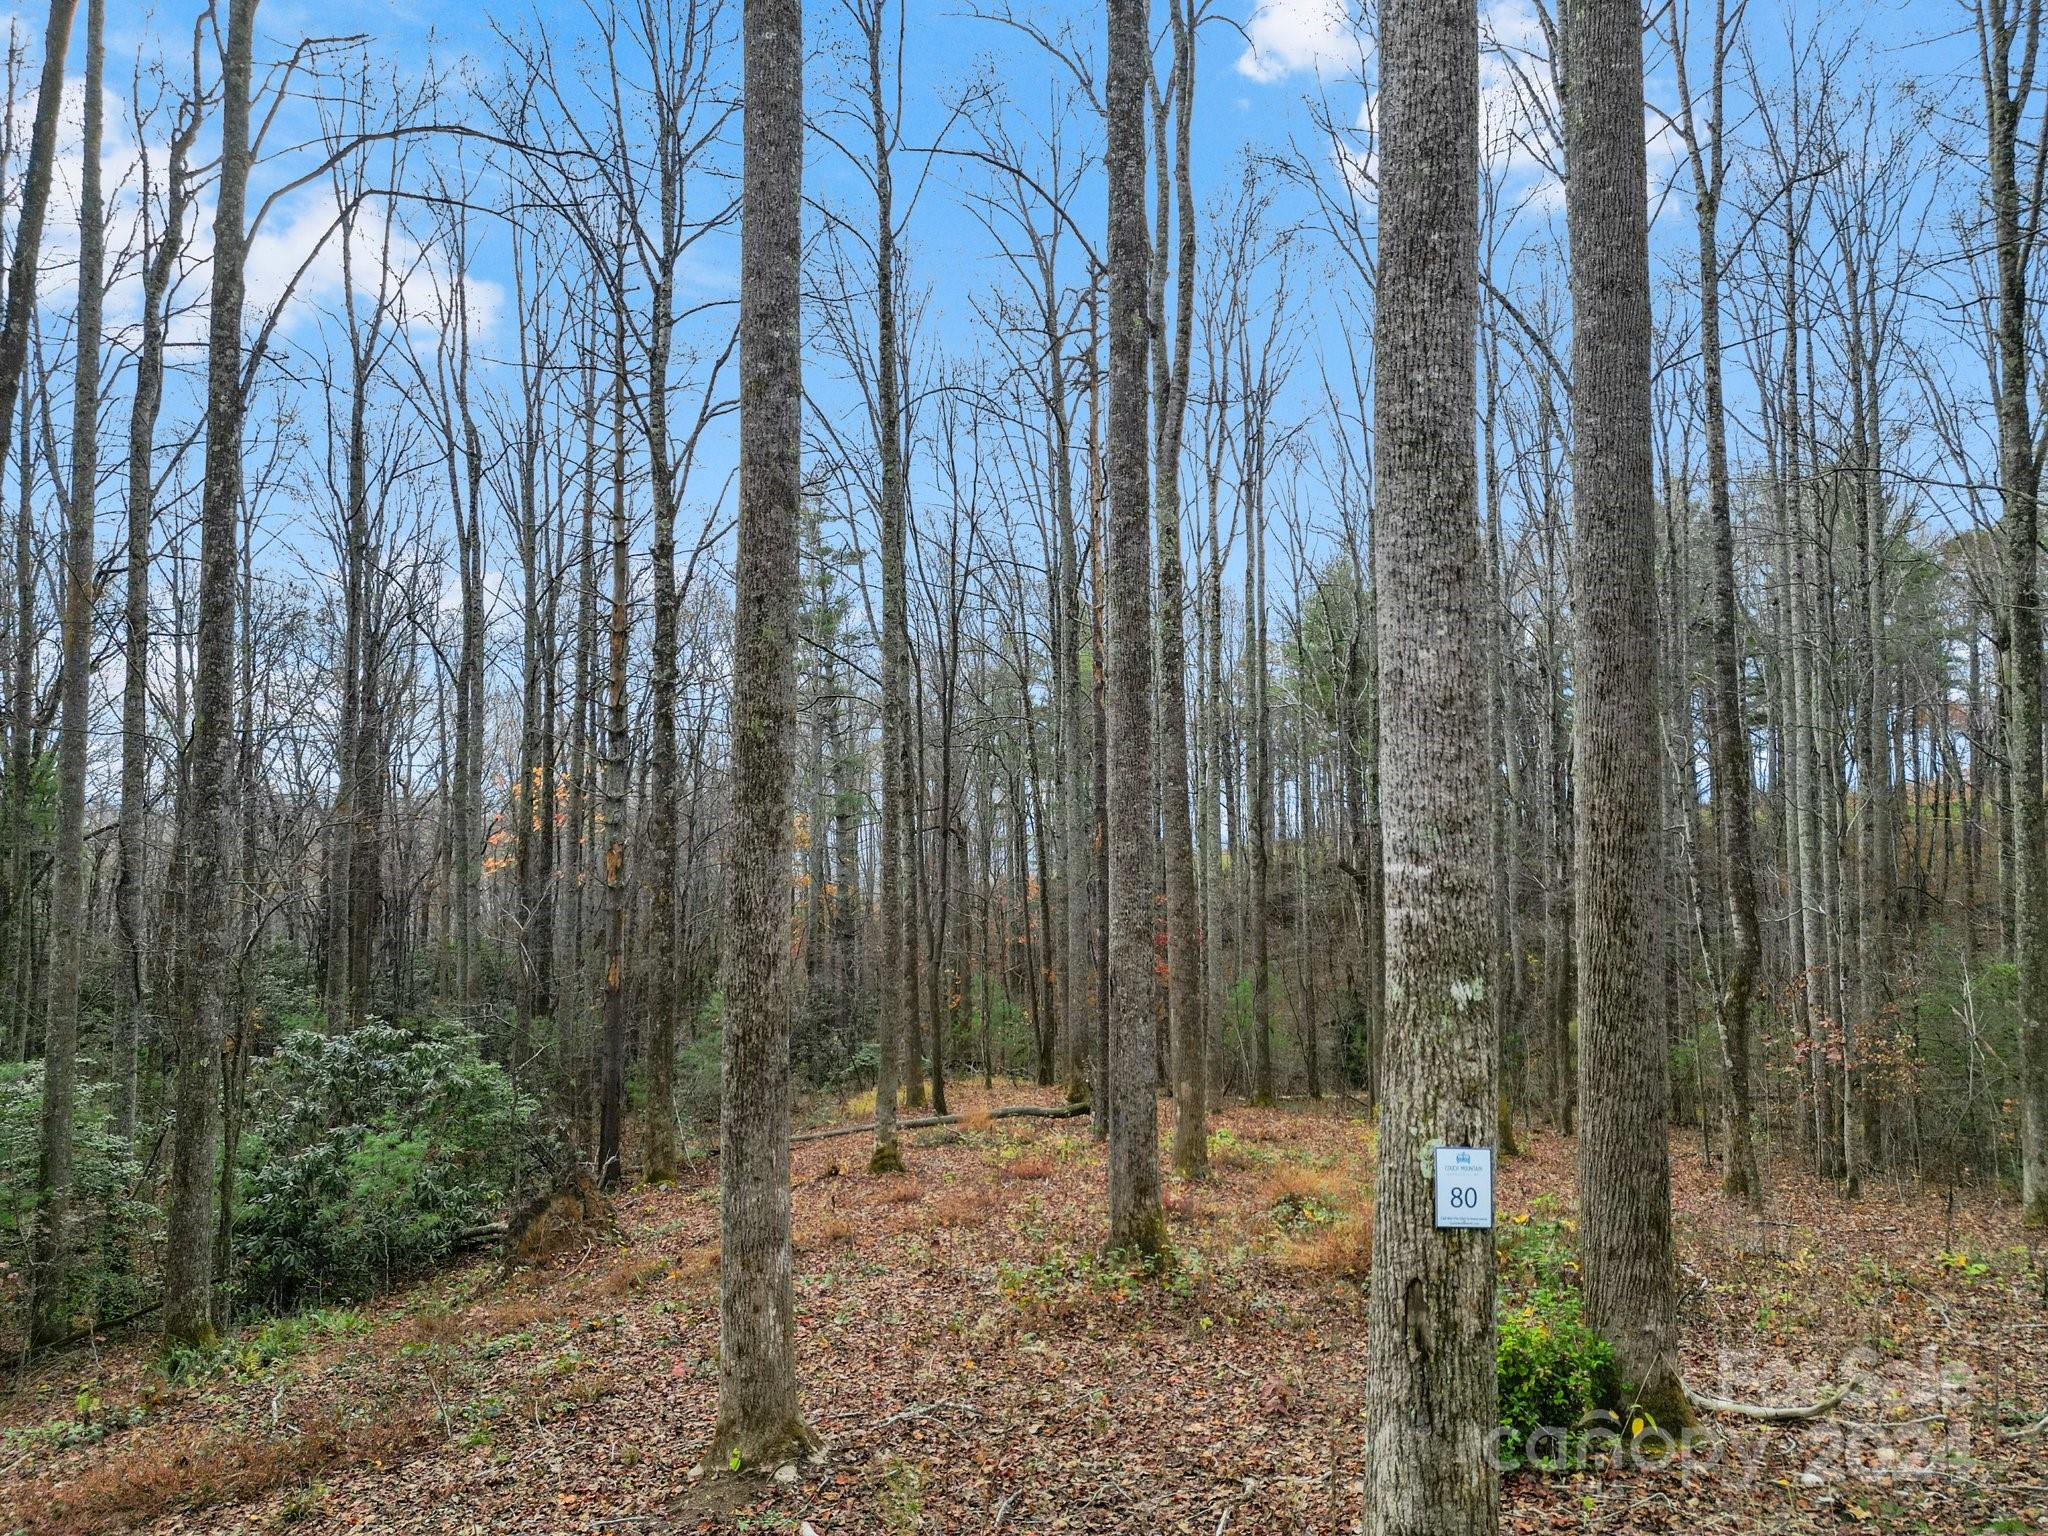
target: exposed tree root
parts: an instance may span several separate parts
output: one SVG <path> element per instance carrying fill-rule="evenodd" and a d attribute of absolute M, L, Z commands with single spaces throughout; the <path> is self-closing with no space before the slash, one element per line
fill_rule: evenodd
<path fill-rule="evenodd" d="M 2007 1440 L 2015 1440 L 2027 1438 L 2048 1431 L 2048 1413 L 2044 1413 L 2041 1417 L 2028 1424 L 2007 1428 L 2002 1426 L 1999 1432 L 2001 1438 Z"/>
<path fill-rule="evenodd" d="M 1844 1382 L 1831 1387 L 1811 1403 L 1802 1405 L 1768 1405 L 1750 1404 L 1698 1392 L 1688 1385 L 1683 1388 L 1687 1399 L 1700 1412 L 1727 1414 L 1763 1423 L 1798 1422 L 1822 1417 L 1839 1405 L 1850 1390 L 1851 1383 Z"/>

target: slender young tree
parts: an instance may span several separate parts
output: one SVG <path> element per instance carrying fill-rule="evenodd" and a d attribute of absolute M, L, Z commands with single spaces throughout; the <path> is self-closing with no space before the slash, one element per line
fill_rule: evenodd
<path fill-rule="evenodd" d="M 1484 993 L 1494 959 L 1484 702 L 1471 680 L 1482 674 L 1486 646 L 1476 480 L 1478 33 L 1474 0 L 1390 0 L 1381 10 L 1380 233 L 1374 368 L 1379 512 L 1374 538 L 1387 980 L 1371 1278 L 1364 1531 L 1374 1536 L 1491 1536 L 1498 1526 L 1498 1479 L 1487 1453 L 1495 1412 L 1494 1259 L 1490 1232 L 1435 1229 L 1431 1148 L 1446 1145 L 1492 1146 L 1497 1118 L 1497 1040 Z"/>
<path fill-rule="evenodd" d="M 2029 274 L 2040 236 L 2040 167 L 2034 168 L 2029 194 L 2022 191 L 2023 122 L 2034 96 L 2044 7 L 2040 0 L 2017 0 L 1977 7 L 1987 126 L 1987 187 L 1996 288 L 1992 311 L 1999 482 L 2002 499 L 2008 612 L 2006 616 L 2008 792 L 2014 816 L 2007 844 L 2012 856 L 2013 940 L 2022 1049 L 2022 1214 L 2027 1227 L 2048 1227 L 2048 802 L 2044 802 L 2042 610 L 2038 505 L 2041 451 L 2034 441 L 2034 375 L 2029 356 Z"/>
<path fill-rule="evenodd" d="M 1629 1398 L 1670 1431 L 1690 1420 L 1676 1362 L 1676 1300 L 1670 1212 L 1667 1061 L 1660 978 L 1649 960 L 1659 941 L 1661 875 L 1654 560 L 1651 344 L 1641 12 L 1633 0 L 1571 0 L 1565 10 L 1566 199 L 1571 260 L 1575 542 L 1573 553 L 1578 997 L 1581 1129 L 1579 1188 L 1588 1320 L 1612 1343 Z"/>
<path fill-rule="evenodd" d="M 231 1003 L 233 918 L 230 884 L 234 857 L 235 655 L 242 441 L 246 394 L 241 338 L 247 235 L 245 212 L 251 157 L 250 108 L 254 26 L 259 0 L 229 0 L 222 58 L 220 151 L 215 183 L 213 275 L 209 306 L 204 481 L 202 489 L 198 637 L 191 753 L 187 906 L 185 916 L 192 960 L 177 1033 L 162 1322 L 167 1339 L 190 1342 L 213 1337 L 213 1248 L 220 1103 L 220 1052 Z"/>
<path fill-rule="evenodd" d="M 1148 482 L 1148 241 L 1145 223 L 1145 92 L 1150 70 L 1146 0 L 1109 0 L 1106 105 L 1109 214 L 1107 249 L 1109 412 L 1106 450 L 1109 629 L 1108 832 L 1110 871 L 1109 1059 L 1108 1066 L 1110 1248 L 1146 1255 L 1163 1254 L 1167 1244 L 1158 1162 L 1154 993 L 1154 864 L 1150 490 Z"/>
<path fill-rule="evenodd" d="M 1172 10 L 1173 199 L 1166 194 L 1167 135 L 1158 131 L 1160 262 L 1165 263 L 1165 230 L 1170 205 L 1179 221 L 1174 258 L 1175 293 L 1172 337 L 1161 336 L 1155 368 L 1160 383 L 1154 488 L 1159 561 L 1159 715 L 1161 730 L 1162 855 L 1165 863 L 1171 1043 L 1175 1122 L 1172 1156 L 1176 1172 L 1197 1177 L 1207 1168 L 1207 1042 L 1200 955 L 1200 924 L 1189 797 L 1191 762 L 1185 680 L 1184 570 L 1181 552 L 1180 458 L 1192 365 L 1192 333 L 1197 245 L 1190 150 L 1195 73 L 1193 0 L 1168 0 Z"/>
<path fill-rule="evenodd" d="M 116 1135 L 126 1144 L 134 1140 L 138 1091 L 137 1064 L 148 986 L 144 928 L 148 866 L 146 812 L 151 635 L 151 574 L 155 489 L 155 432 L 163 401 L 171 290 L 186 243 L 195 190 L 190 156 L 205 114 L 198 47 L 203 21 L 194 25 L 191 91 L 181 100 L 166 154 L 162 224 L 144 262 L 140 297 L 139 336 L 128 418 L 124 662 L 116 914 L 121 946 L 120 995 L 115 1021 L 113 1118 Z M 147 231 L 150 202 L 144 198 L 143 217 Z"/>
<path fill-rule="evenodd" d="M 1724 1080 L 1725 1192 L 1757 1206 L 1762 1194 L 1755 1151 L 1750 1081 L 1750 1026 L 1761 948 L 1754 850 L 1751 755 L 1741 680 L 1720 303 L 1722 278 L 1719 225 L 1726 164 L 1726 65 L 1739 15 L 1731 18 L 1726 0 L 1717 0 L 1706 88 L 1707 124 L 1700 131 L 1688 67 L 1683 8 L 1667 11 L 1679 111 L 1674 119 L 1690 170 L 1694 192 L 1699 292 L 1698 327 L 1707 480 L 1711 647 L 1707 699 L 1713 791 L 1729 928 L 1729 951 L 1722 979 L 1719 1014 Z"/>
<path fill-rule="evenodd" d="M 79 206 L 79 238 L 70 483 L 65 497 L 66 533 L 63 572 L 57 822 L 52 892 L 48 1006 L 46 1014 L 40 1163 L 42 1207 L 38 1214 L 34 1333 L 45 1340 L 63 1332 L 81 988 L 87 913 L 85 825 L 92 625 L 97 586 L 94 556 L 102 320 L 104 306 L 105 228 L 100 160 L 104 134 L 104 0 L 87 0 Z"/>
<path fill-rule="evenodd" d="M 875 434 L 878 453 L 883 604 L 882 663 L 880 869 L 878 913 L 881 981 L 877 1028 L 876 1129 L 870 1168 L 875 1173 L 901 1170 L 903 1160 L 896 1128 L 896 1103 L 904 1054 L 914 1059 L 920 1049 L 912 1023 L 916 977 L 916 945 L 906 910 L 906 882 L 913 877 L 907 796 L 910 790 L 910 679 L 904 477 L 899 379 L 894 200 L 891 156 L 895 131 L 884 90 L 885 0 L 875 0 L 872 8 L 857 13 L 867 47 L 867 104 L 873 137 L 873 176 L 876 205 L 876 276 Z"/>
<path fill-rule="evenodd" d="M 789 923 L 795 732 L 795 653 L 799 627 L 803 69 L 801 0 L 745 0 L 740 311 L 740 476 L 731 712 L 732 813 L 728 859 L 720 1183 L 721 1284 L 720 1406 L 705 1467 L 760 1468 L 810 1447 L 814 1439 L 800 1416 L 796 1374 L 790 1214 Z"/>

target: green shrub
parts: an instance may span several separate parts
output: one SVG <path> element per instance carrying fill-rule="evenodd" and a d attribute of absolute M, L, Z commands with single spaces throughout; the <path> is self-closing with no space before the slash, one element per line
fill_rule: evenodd
<path fill-rule="evenodd" d="M 154 1285 L 147 1271 L 161 1225 L 158 1210 L 135 1194 L 141 1173 L 131 1150 L 113 1134 L 109 1120 L 107 1084 L 87 1081 L 79 1084 L 74 1123 L 74 1158 L 66 1293 L 54 1315 L 77 1322 L 105 1323 L 130 1314 L 148 1301 Z M 41 1063 L 0 1065 L 0 1331 L 18 1335 L 26 1321 L 27 1286 L 36 1218 L 43 1074 Z"/>
<path fill-rule="evenodd" d="M 715 1132 L 718 1125 L 722 1090 L 722 999 L 721 1006 L 704 1027 L 680 1045 L 673 1081 L 674 1109 L 684 1128 Z"/>
<path fill-rule="evenodd" d="M 445 1257 L 464 1232 L 502 1210 L 520 1181 L 531 1102 L 519 1096 L 502 1068 L 481 1058 L 475 1036 L 461 1026 L 434 1023 L 411 1029 L 370 1022 L 343 1036 L 296 1030 L 251 1068 L 247 1122 L 239 1147 L 236 1247 L 243 1296 L 269 1308 L 288 1307 L 311 1295 L 356 1296 Z"/>
<path fill-rule="evenodd" d="M 1610 1345 L 1588 1327 L 1581 1316 L 1575 1228 L 1554 1197 L 1542 1196 L 1525 1212 L 1509 1215 L 1495 1233 L 1500 1273 L 1497 1354 L 1497 1401 L 1506 1457 L 1514 1461 L 1552 1462 L 1570 1458 L 1579 1438 L 1572 1434 L 1592 1411 L 1611 1407 L 1620 1397 L 1621 1384 Z M 1531 1445 L 1531 1436 L 1542 1430 L 1564 1432 Z"/>
<path fill-rule="evenodd" d="M 1592 1410 L 1610 1405 L 1620 1393 L 1619 1380 L 1610 1345 L 1592 1332 L 1581 1319 L 1577 1291 L 1545 1288 L 1521 1304 L 1503 1306 L 1498 1314 L 1497 1397 L 1500 1425 L 1505 1434 L 1505 1454 L 1514 1459 L 1542 1454 L 1543 1446 L 1531 1447 L 1531 1436 L 1542 1429 L 1573 1431 Z M 1554 1450 L 1564 1449 L 1561 1438 Z"/>

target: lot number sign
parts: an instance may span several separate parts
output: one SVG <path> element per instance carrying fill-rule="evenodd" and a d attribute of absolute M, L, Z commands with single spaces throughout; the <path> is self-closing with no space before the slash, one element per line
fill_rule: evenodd
<path fill-rule="evenodd" d="M 1494 1225 L 1493 1158 L 1491 1148 L 1437 1147 L 1434 1154 L 1435 1227 L 1439 1229 L 1489 1229 Z"/>

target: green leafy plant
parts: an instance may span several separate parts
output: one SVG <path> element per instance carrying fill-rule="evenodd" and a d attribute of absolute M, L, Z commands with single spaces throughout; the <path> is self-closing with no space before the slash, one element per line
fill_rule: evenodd
<path fill-rule="evenodd" d="M 445 1257 L 465 1233 L 503 1207 L 520 1179 L 524 1127 L 532 1105 L 518 1096 L 502 1068 L 481 1058 L 474 1034 L 458 1026 L 434 1023 L 410 1029 L 372 1022 L 342 1036 L 295 1030 L 251 1070 L 249 1117 L 238 1160 L 240 1194 L 236 1244 L 243 1296 L 271 1309 L 283 1309 L 311 1295 L 358 1296 Z"/>
<path fill-rule="evenodd" d="M 106 1323 L 138 1311 L 154 1295 L 151 1261 L 161 1230 L 160 1210 L 136 1194 L 142 1176 L 132 1150 L 112 1132 L 106 1083 L 86 1082 L 79 1085 L 73 1133 L 73 1166 L 66 1289 L 53 1314 L 79 1326 Z M 39 1208 L 38 1179 L 43 1076 L 41 1063 L 0 1065 L 0 1333 L 18 1336 L 25 1322 L 32 1243 Z"/>
<path fill-rule="evenodd" d="M 1535 1438 L 1542 1429 L 1572 1431 L 1592 1412 L 1617 1399 L 1621 1386 L 1610 1346 L 1582 1322 L 1576 1291 L 1547 1289 L 1519 1305 L 1501 1308 L 1498 1316 L 1497 1403 L 1507 1453 L 1515 1458 L 1545 1459 L 1545 1449 Z"/>

